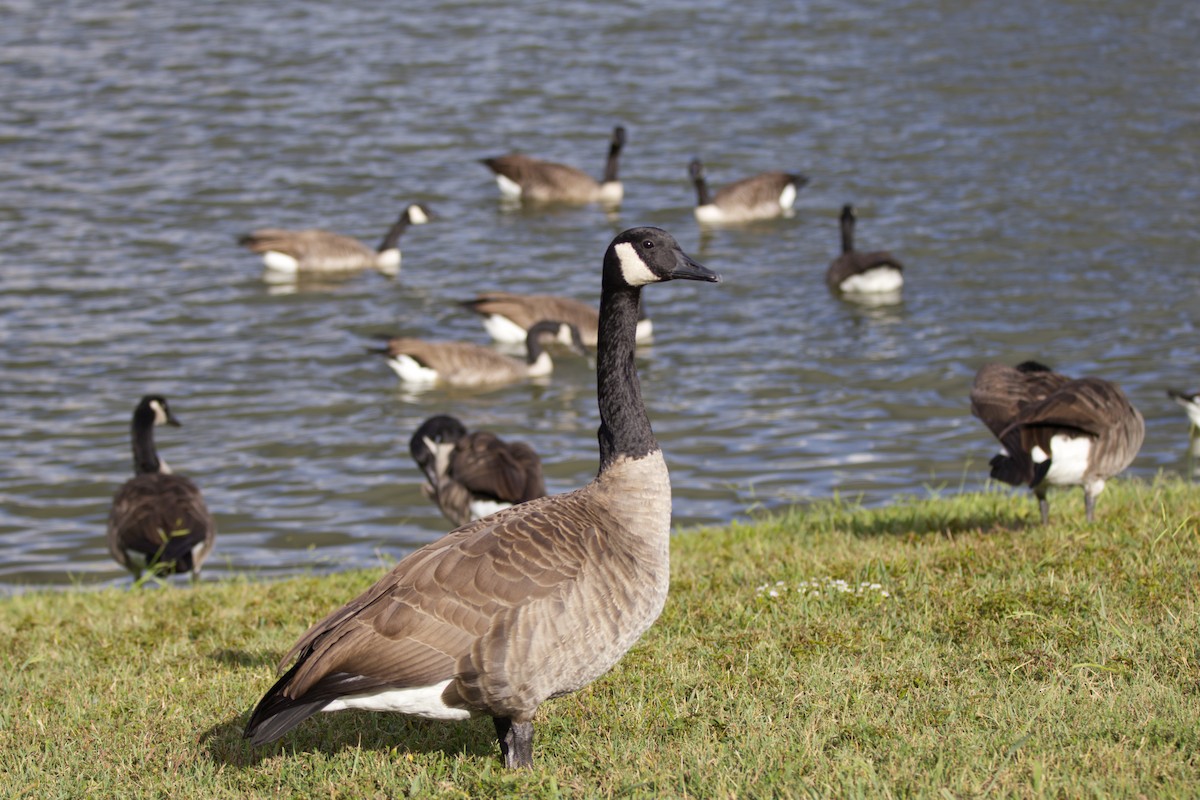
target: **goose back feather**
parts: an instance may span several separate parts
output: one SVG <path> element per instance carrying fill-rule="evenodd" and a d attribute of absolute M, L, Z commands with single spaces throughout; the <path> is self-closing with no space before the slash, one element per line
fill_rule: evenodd
<path fill-rule="evenodd" d="M 541 294 L 523 294 L 495 291 L 481 294 L 460 304 L 481 317 L 485 328 L 494 340 L 502 343 L 513 344 L 524 342 L 530 327 L 542 320 L 557 320 L 577 327 L 584 345 L 593 348 L 597 346 L 599 326 L 599 312 L 594 306 L 571 298 Z M 637 338 L 639 342 L 648 342 L 652 335 L 652 327 L 649 319 L 642 314 L 638 321 Z"/>
<path fill-rule="evenodd" d="M 709 224 L 738 223 L 772 218 L 787 214 L 792 210 L 797 192 L 809 181 L 803 174 L 775 171 L 765 172 L 739 180 L 722 188 L 714 194 L 708 187 L 705 170 L 699 158 L 692 160 L 689 165 L 689 173 L 697 193 L 697 204 L 693 212 L 699 222 Z"/>
<path fill-rule="evenodd" d="M 618 126 L 613 129 L 603 180 L 599 181 L 575 167 L 518 154 L 487 158 L 481 160 L 494 174 L 502 196 L 533 203 L 553 203 L 582 204 L 597 202 L 615 205 L 623 200 L 623 186 L 618 177 L 619 157 L 626 140 L 625 127 Z"/>

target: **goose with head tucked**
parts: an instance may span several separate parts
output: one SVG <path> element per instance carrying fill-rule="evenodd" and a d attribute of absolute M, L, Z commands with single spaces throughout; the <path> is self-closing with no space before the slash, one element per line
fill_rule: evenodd
<path fill-rule="evenodd" d="M 1145 430 L 1143 417 L 1116 385 L 1095 377 L 1070 379 L 1037 362 L 1027 361 L 1015 367 L 993 363 L 979 369 L 971 389 L 971 409 L 1002 443 L 1002 452 L 990 460 L 992 478 L 1014 485 L 1028 485 L 1037 495 L 1042 524 L 1049 523 L 1048 489 L 1052 486 L 1076 485 L 1083 486 L 1087 521 L 1094 521 L 1095 502 L 1108 480 L 1130 465 L 1141 447 Z"/>
<path fill-rule="evenodd" d="M 542 320 L 556 320 L 576 325 L 585 346 L 593 348 L 598 344 L 599 314 L 595 307 L 572 298 L 541 294 L 521 294 L 499 291 L 481 293 L 472 300 L 463 301 L 461 305 L 479 315 L 487 332 L 497 343 L 518 344 L 526 341 L 529 327 Z M 652 322 L 643 312 L 638 320 L 637 339 L 639 343 L 649 342 L 652 337 Z"/>
<path fill-rule="evenodd" d="M 713 194 L 708 187 L 704 165 L 698 157 L 689 162 L 689 173 L 697 194 L 697 204 L 694 209 L 695 216 L 699 223 L 717 225 L 731 223 L 741 223 L 777 217 L 791 213 L 798 190 L 808 182 L 808 178 L 802 174 L 777 171 L 764 172 L 738 181 L 724 187 Z"/>
<path fill-rule="evenodd" d="M 177 426 L 181 424 L 171 411 L 166 398 L 160 395 L 147 395 L 141 399 L 134 411 L 131 424 L 134 477 L 125 482 L 115 494 L 107 524 L 107 545 L 112 557 L 138 579 L 145 570 L 160 575 L 191 573 L 194 581 L 199 579 L 202 563 L 211 551 L 215 540 L 216 528 L 199 488 L 188 478 L 173 473 L 156 451 L 153 427 L 163 424 Z"/>
<path fill-rule="evenodd" d="M 607 248 L 603 262 L 597 378 L 599 411 L 599 473 L 590 483 L 571 492 L 535 499 L 470 523 L 407 556 L 371 588 L 309 629 L 283 659 L 292 664 L 252 711 L 245 733 L 255 745 L 273 741 L 316 712 L 353 708 L 394 711 L 445 720 L 491 715 L 506 767 L 533 766 L 533 720 L 543 701 L 576 691 L 607 672 L 656 620 L 668 596 L 671 490 L 666 464 L 649 422 L 635 365 L 635 332 L 642 289 L 645 285 L 676 279 L 719 281 L 718 276 L 686 255 L 668 233 L 656 228 L 633 228 L 618 235 Z"/>
<path fill-rule="evenodd" d="M 840 216 L 841 254 L 830 263 L 826 273 L 826 283 L 832 291 L 850 294 L 878 294 L 898 292 L 903 284 L 903 265 L 888 251 L 859 252 L 854 249 L 854 233 L 857 216 L 852 204 L 845 204 Z"/>
<path fill-rule="evenodd" d="M 421 488 L 424 495 L 438 506 L 444 516 L 458 527 L 505 508 L 546 495 L 540 457 L 531 446 L 522 441 L 506 441 L 489 431 L 468 431 L 458 418 L 444 414 L 431 417 L 424 421 L 410 438 L 410 453 L 428 480 Z"/>
<path fill-rule="evenodd" d="M 542 320 L 529 328 L 526 338 L 527 357 L 523 362 L 485 346 L 462 341 L 436 341 L 404 337 L 391 338 L 380 352 L 386 356 L 387 363 L 403 383 L 415 386 L 441 385 L 465 388 L 495 386 L 551 375 L 554 363 L 544 345 L 550 340 L 565 344 L 579 355 L 587 355 L 578 328 L 572 325 L 554 320 Z"/>
<path fill-rule="evenodd" d="M 618 177 L 619 157 L 626 140 L 626 133 L 623 126 L 616 126 L 612 132 L 603 178 L 600 182 L 575 167 L 517 154 L 482 159 L 481 162 L 493 172 L 502 197 L 529 203 L 557 203 L 577 205 L 598 202 L 607 205 L 618 205 L 623 198 L 623 185 Z"/>
<path fill-rule="evenodd" d="M 277 277 L 330 276 L 374 269 L 390 277 L 398 276 L 401 263 L 400 238 L 410 225 L 419 225 L 430 221 L 429 210 L 420 204 L 410 204 L 388 230 L 377 248 L 372 249 L 355 238 L 319 229 L 296 230 L 272 228 L 259 229 L 241 237 L 238 244 L 262 256 L 268 275 Z"/>

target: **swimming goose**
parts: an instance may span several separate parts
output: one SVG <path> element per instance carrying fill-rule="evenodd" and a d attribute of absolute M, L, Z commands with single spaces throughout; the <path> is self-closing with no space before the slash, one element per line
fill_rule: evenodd
<path fill-rule="evenodd" d="M 400 272 L 401 256 L 398 241 L 409 225 L 425 224 L 430 218 L 428 210 L 420 204 L 410 204 L 386 233 L 378 248 L 373 250 L 356 239 L 320 229 L 293 230 L 270 228 L 256 230 L 240 238 L 239 243 L 253 252 L 262 254 L 264 264 L 269 272 L 277 275 L 330 274 L 350 272 L 367 269 L 375 269 L 387 276 L 395 276 Z"/>
<path fill-rule="evenodd" d="M 698 198 L 694 213 L 699 222 L 707 224 L 738 223 L 778 217 L 791 211 L 798 190 L 808 182 L 808 178 L 801 174 L 794 174 L 777 171 L 763 173 L 740 180 L 721 189 L 714 195 L 709 192 L 703 163 L 696 157 L 689 163 L 689 174 L 695 186 Z"/>
<path fill-rule="evenodd" d="M 856 214 L 853 205 L 847 204 L 842 207 L 840 219 L 841 241 L 841 255 L 832 261 L 827 270 L 826 283 L 833 291 L 849 293 L 882 293 L 899 291 L 903 283 L 903 266 L 889 251 L 859 252 L 854 250 L 854 233 Z"/>
<path fill-rule="evenodd" d="M 440 508 L 444 516 L 458 527 L 504 508 L 546 495 L 540 458 L 531 446 L 523 442 L 507 442 L 488 431 L 468 432 L 460 420 L 450 415 L 436 415 L 424 421 L 410 439 L 410 453 L 429 481 L 421 487 L 423 493 Z"/>
<path fill-rule="evenodd" d="M 526 337 L 527 357 L 525 361 L 514 359 L 483 345 L 457 341 L 434 341 L 403 337 L 389 339 L 382 352 L 387 358 L 388 365 L 404 383 L 425 386 L 440 384 L 457 387 L 475 387 L 504 384 L 551 374 L 553 365 L 550 355 L 544 348 L 544 339 L 549 338 L 568 345 L 578 354 L 587 355 L 577 327 L 557 321 L 544 320 L 530 327 Z"/>
<path fill-rule="evenodd" d="M 977 373 L 971 392 L 971 408 L 1001 442 L 1003 451 L 990 461 L 992 478 L 1014 485 L 1028 484 L 1037 496 L 1043 525 L 1049 522 L 1047 491 L 1050 486 L 1080 485 L 1084 488 L 1086 519 L 1093 522 L 1095 500 L 1104 487 L 1106 480 L 1128 467 L 1141 447 L 1145 430 L 1143 417 L 1115 384 L 1096 378 L 1069 379 L 1036 362 L 1025 362 L 1014 368 L 999 364 L 987 364 Z"/>
<path fill-rule="evenodd" d="M 596 202 L 612 205 L 619 204 L 623 198 L 623 185 L 618 179 L 619 156 L 627 138 L 624 127 L 616 126 L 613 131 L 602 183 L 598 182 L 586 173 L 574 167 L 517 154 L 488 158 L 480 160 L 494 173 L 501 195 L 506 198 L 537 203 L 558 203 L 581 204 Z"/>
<path fill-rule="evenodd" d="M 1199 449 L 1200 441 L 1200 392 L 1187 392 L 1171 389 L 1166 393 L 1184 409 L 1190 423 L 1189 428 L 1189 438 L 1193 450 Z"/>
<path fill-rule="evenodd" d="M 506 767 L 532 767 L 533 718 L 544 700 L 576 691 L 607 672 L 659 616 L 668 594 L 671 491 L 667 468 L 645 412 L 635 362 L 635 328 L 643 285 L 675 279 L 718 281 L 720 277 L 688 257 L 669 234 L 657 228 L 633 228 L 615 237 L 604 255 L 597 368 L 600 466 L 597 477 L 581 489 L 520 504 L 466 525 L 407 556 L 371 588 L 309 629 L 284 658 L 283 665 L 296 660 L 253 710 L 244 734 L 256 745 L 272 742 L 315 712 L 354 708 L 395 711 L 448 721 L 489 714 L 493 719 Z"/>
<path fill-rule="evenodd" d="M 187 478 L 173 473 L 156 452 L 153 429 L 158 424 L 181 425 L 172 413 L 166 399 L 159 395 L 147 395 L 137 404 L 132 419 L 132 445 L 135 476 L 123 484 L 114 497 L 107 525 L 107 544 L 112 557 L 138 579 L 147 568 L 157 574 L 181 574 L 191 571 L 193 580 L 199 579 L 202 562 L 211 551 L 216 533 L 214 521 L 207 509 L 199 488 Z"/>
<path fill-rule="evenodd" d="M 594 348 L 597 344 L 599 315 L 596 308 L 586 303 L 570 298 L 538 294 L 527 295 L 498 291 L 482 293 L 470 301 L 463 301 L 461 305 L 481 316 L 483 324 L 492 339 L 501 343 L 514 344 L 526 341 L 528 328 L 540 320 L 558 320 L 575 325 L 579 330 L 584 345 Z M 647 343 L 652 337 L 652 322 L 642 314 L 637 325 L 637 342 Z"/>

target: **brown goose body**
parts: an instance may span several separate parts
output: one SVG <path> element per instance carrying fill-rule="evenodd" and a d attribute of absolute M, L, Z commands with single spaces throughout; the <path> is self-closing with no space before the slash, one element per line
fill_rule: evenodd
<path fill-rule="evenodd" d="M 512 344 L 525 342 L 529 328 L 541 320 L 556 320 L 577 326 L 584 346 L 595 348 L 598 342 L 599 312 L 594 306 L 571 298 L 541 294 L 523 294 L 495 291 L 481 294 L 469 301 L 464 301 L 462 305 L 480 316 L 488 333 L 498 342 Z M 639 342 L 648 341 L 652 335 L 650 320 L 643 317 L 638 321 L 637 338 Z"/>
<path fill-rule="evenodd" d="M 319 229 L 305 229 L 297 230 L 274 228 L 259 229 L 239 239 L 239 243 L 251 251 L 262 255 L 268 272 L 276 274 L 339 274 L 374 269 L 392 277 L 399 273 L 401 258 L 398 242 L 401 235 L 411 224 L 422 224 L 428 220 L 428 213 L 421 205 L 413 204 L 408 206 L 386 234 L 378 248 L 372 249 L 355 238 Z"/>
<path fill-rule="evenodd" d="M 404 383 L 414 385 L 441 385 L 464 388 L 497 386 L 549 375 L 553 369 L 553 363 L 543 344 L 544 337 L 560 339 L 566 330 L 567 339 L 579 354 L 585 353 L 577 328 L 555 321 L 543 321 L 532 326 L 526 335 L 527 358 L 522 362 L 482 345 L 457 341 L 433 341 L 416 338 L 400 337 L 389 339 L 384 352 L 389 366 Z"/>
<path fill-rule="evenodd" d="M 991 460 L 992 477 L 1012 485 L 1030 485 L 1038 499 L 1043 524 L 1049 520 L 1047 488 L 1057 485 L 1080 485 L 1084 489 L 1087 520 L 1094 521 L 1094 503 L 1108 479 L 1129 467 L 1139 450 L 1145 434 L 1144 420 L 1117 385 L 1092 376 L 1073 380 L 1035 362 L 1026 362 L 1015 368 L 999 364 L 987 364 L 978 372 L 971 393 L 972 412 L 983 421 L 1003 445 L 1004 451 Z"/>
<path fill-rule="evenodd" d="M 857 293 L 882 293 L 898 291 L 902 285 L 904 268 L 900 261 L 888 251 L 859 252 L 854 249 L 854 230 L 856 217 L 853 205 L 844 205 L 840 219 L 842 253 L 831 262 L 826 272 L 827 287 L 836 292 Z"/>
<path fill-rule="evenodd" d="M 789 213 L 792 209 L 797 191 L 808 182 L 808 178 L 801 174 L 778 171 L 765 172 L 739 180 L 720 189 L 714 194 L 709 190 L 702 161 L 694 158 L 689 165 L 689 172 L 697 193 L 697 204 L 693 212 L 699 222 L 709 224 L 740 223 L 773 218 Z"/>
<path fill-rule="evenodd" d="M 481 160 L 495 175 L 501 194 L 506 197 L 532 203 L 550 203 L 583 204 L 598 202 L 615 205 L 623 200 L 623 185 L 618 178 L 619 156 L 626 139 L 625 129 L 620 125 L 613 130 L 603 181 L 598 181 L 577 168 L 520 154 L 513 154 Z"/>
<path fill-rule="evenodd" d="M 506 507 L 544 496 L 546 492 L 540 458 L 530 445 L 520 441 L 506 441 L 489 431 L 469 432 L 457 418 L 447 415 L 437 415 L 424 421 L 410 439 L 410 455 L 428 478 L 421 490 L 453 524 L 460 526 Z"/>
<path fill-rule="evenodd" d="M 506 766 L 532 766 L 532 719 L 543 701 L 578 689 L 608 670 L 656 619 L 667 597 L 669 571 L 670 485 L 665 462 L 647 420 L 634 362 L 634 334 L 642 285 L 673 279 L 718 280 L 717 276 L 685 256 L 669 234 L 654 228 L 636 228 L 619 235 L 606 251 L 597 372 L 600 413 L 600 472 L 589 485 L 565 494 L 531 500 L 464 526 L 408 556 L 372 588 L 312 627 L 284 658 L 297 661 L 257 705 L 245 732 L 256 744 L 272 741 L 316 711 L 361 708 L 396 711 L 439 719 L 462 719 L 479 713 L 493 716 Z"/>
<path fill-rule="evenodd" d="M 153 438 L 153 427 L 157 424 L 180 425 L 172 414 L 165 398 L 157 395 L 149 395 L 143 398 L 134 412 L 132 430 L 135 476 L 123 484 L 115 494 L 107 523 L 106 540 L 109 551 L 115 561 L 138 578 L 146 569 L 161 575 L 190 573 L 197 580 L 203 563 L 215 542 L 216 528 L 199 489 L 189 478 L 174 474 L 158 457 Z"/>

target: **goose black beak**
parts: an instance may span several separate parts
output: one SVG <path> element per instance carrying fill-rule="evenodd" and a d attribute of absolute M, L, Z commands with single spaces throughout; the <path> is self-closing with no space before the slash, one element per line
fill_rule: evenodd
<path fill-rule="evenodd" d="M 721 276 L 680 251 L 677 255 L 677 260 L 676 264 L 669 274 L 670 279 L 679 279 L 696 280 L 716 283 L 721 281 Z"/>
<path fill-rule="evenodd" d="M 168 411 L 166 422 L 169 425 L 176 427 L 182 427 L 182 423 L 172 414 Z"/>

